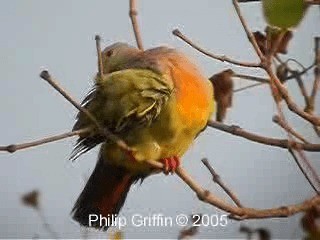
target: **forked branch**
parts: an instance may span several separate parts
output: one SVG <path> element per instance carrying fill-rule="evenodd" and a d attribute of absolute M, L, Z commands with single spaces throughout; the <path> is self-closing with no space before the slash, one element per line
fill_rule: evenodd
<path fill-rule="evenodd" d="M 201 186 L 192 178 L 184 168 L 180 166 L 177 168 L 176 173 L 196 194 L 200 200 L 218 208 L 231 214 L 230 217 L 236 220 L 253 219 L 269 218 L 282 217 L 286 217 L 302 212 L 306 211 L 312 208 L 312 207 L 320 204 L 320 196 L 318 195 L 311 198 L 301 203 L 297 204 L 267 209 L 259 209 L 243 207 L 240 207 L 229 204 Z M 157 161 L 151 161 L 151 160 L 147 162 L 153 167 L 163 169 L 163 164 Z"/>
<path fill-rule="evenodd" d="M 208 160 L 206 159 L 202 159 L 203 164 L 205 165 L 211 174 L 212 176 L 212 180 L 220 186 L 224 191 L 233 201 L 238 207 L 243 207 L 243 206 L 238 198 L 232 190 L 227 186 L 226 185 L 221 179 L 220 175 L 216 172 L 210 164 Z"/>

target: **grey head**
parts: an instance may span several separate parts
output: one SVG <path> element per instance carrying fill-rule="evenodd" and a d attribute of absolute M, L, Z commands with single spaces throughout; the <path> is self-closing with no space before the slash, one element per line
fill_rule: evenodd
<path fill-rule="evenodd" d="M 102 52 L 103 71 L 105 74 L 120 70 L 121 70 L 124 65 L 131 59 L 141 53 L 142 51 L 137 48 L 130 45 L 126 43 L 118 42 L 113 44 L 106 47 Z"/>

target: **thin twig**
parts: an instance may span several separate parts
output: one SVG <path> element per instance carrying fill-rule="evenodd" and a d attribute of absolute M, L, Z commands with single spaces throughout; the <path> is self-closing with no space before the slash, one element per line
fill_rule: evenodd
<path fill-rule="evenodd" d="M 309 100 L 310 111 L 313 112 L 315 107 L 315 103 L 316 95 L 319 90 L 320 86 L 320 37 L 315 37 L 315 67 L 314 72 L 315 78 L 311 94 Z M 318 136 L 320 137 L 320 128 L 316 126 L 314 126 L 314 129 Z"/>
<path fill-rule="evenodd" d="M 266 84 L 264 83 L 257 83 L 247 86 L 243 87 L 233 90 L 233 93 L 237 93 L 245 90 L 259 86 Z"/>
<path fill-rule="evenodd" d="M 272 93 L 273 98 L 277 108 L 278 114 L 276 117 L 278 121 L 277 121 L 280 126 L 287 132 L 289 142 L 295 141 L 294 140 L 291 136 L 293 132 L 296 136 L 298 136 L 298 139 L 301 139 L 299 134 L 297 134 L 289 124 L 286 119 L 282 109 L 281 102 L 282 98 L 279 95 L 278 89 L 277 88 L 273 80 L 275 79 L 271 78 L 270 81 L 270 89 Z M 267 57 L 266 61 L 268 64 L 264 66 L 266 67 L 270 67 L 274 55 L 275 55 L 279 45 L 284 35 L 284 31 L 282 31 L 277 37 L 276 41 L 273 44 L 270 50 L 267 54 L 266 59 Z M 270 34 L 267 36 L 270 37 Z"/>
<path fill-rule="evenodd" d="M 261 83 L 270 83 L 270 80 L 267 78 L 265 78 L 254 76 L 243 74 L 238 74 L 236 73 L 232 76 L 234 77 L 243 79 L 248 80 L 250 80 Z"/>
<path fill-rule="evenodd" d="M 39 209 L 36 209 L 36 213 L 37 212 L 42 224 L 43 224 L 43 226 L 46 230 L 51 236 L 54 239 L 60 239 L 60 237 L 57 232 L 53 230 L 51 226 L 48 222 L 44 214 L 42 209 L 41 208 L 37 208 Z"/>
<path fill-rule="evenodd" d="M 274 57 L 280 64 L 284 64 L 285 65 L 287 70 L 292 74 L 288 76 L 288 77 L 284 79 L 284 82 L 291 79 L 295 79 L 297 76 L 301 76 L 308 72 L 310 70 L 314 67 L 315 67 L 315 63 L 312 63 L 307 67 L 302 66 L 297 60 L 293 59 L 289 59 L 284 62 L 278 55 L 275 55 Z M 302 70 L 300 71 L 294 70 L 288 65 L 289 60 L 296 62 L 298 65 L 302 67 Z"/>
<path fill-rule="evenodd" d="M 258 63 L 254 63 L 244 62 L 236 60 L 234 60 L 224 55 L 216 55 L 205 50 L 194 43 L 188 38 L 184 35 L 177 29 L 176 29 L 171 33 L 176 36 L 198 51 L 202 53 L 207 56 L 212 58 L 223 62 L 227 62 L 236 65 L 246 67 L 260 67 L 260 64 Z"/>
<path fill-rule="evenodd" d="M 297 151 L 300 157 L 304 162 L 311 173 L 313 177 L 313 179 L 317 182 L 317 186 L 320 187 L 320 180 L 319 173 L 318 175 L 311 163 L 305 155 L 305 153 L 299 149 L 297 150 L 299 151 Z"/>
<path fill-rule="evenodd" d="M 82 129 L 53 136 L 30 142 L 19 144 L 13 144 L 6 146 L 0 146 L 0 151 L 5 151 L 10 153 L 14 153 L 16 151 L 33 147 L 60 140 L 71 137 L 80 135 L 81 134 L 88 132 L 90 129 L 91 128 L 84 128 L 86 129 Z"/>
<path fill-rule="evenodd" d="M 98 121 L 96 119 L 88 110 L 84 108 L 78 103 L 55 82 L 50 75 L 48 71 L 42 71 L 40 75 L 40 77 L 44 79 L 67 100 L 75 107 L 80 111 L 86 115 L 96 126 L 100 133 L 108 139 L 109 139 L 114 142 L 122 149 L 126 151 L 130 151 L 130 149 L 126 143 L 121 139 L 108 130 L 106 127 L 102 127 Z"/>
<path fill-rule="evenodd" d="M 295 71 L 297 70 L 292 70 L 289 66 L 280 59 L 279 56 L 275 56 L 275 59 L 281 64 L 285 64 L 286 67 L 289 72 L 291 72 L 291 78 L 296 78 L 301 92 L 305 100 L 306 106 L 304 111 L 313 115 L 314 105 L 314 100 L 311 100 L 310 102 L 310 98 L 306 92 L 301 76 L 304 72 L 306 72 L 315 66 L 316 66 L 316 61 L 308 67 L 306 68 L 304 68 L 304 70 L 300 72 Z M 320 131 L 318 126 L 314 125 L 313 126 L 313 127 L 317 135 L 320 136 Z M 311 95 L 316 94 L 315 87 L 315 85 L 314 84 Z M 316 67 L 315 70 L 316 72 Z"/>
<path fill-rule="evenodd" d="M 293 149 L 289 148 L 288 150 L 292 156 L 300 170 L 303 174 L 306 179 L 317 194 L 319 194 L 319 192 L 315 186 L 312 181 L 309 177 L 305 170 L 300 163 L 300 162 Z"/>
<path fill-rule="evenodd" d="M 291 146 L 293 148 L 299 148 L 306 151 L 316 152 L 320 152 L 320 144 L 311 144 L 295 142 L 290 142 L 286 139 L 279 139 L 266 137 L 246 131 L 240 127 L 235 125 L 228 125 L 211 120 L 208 122 L 208 126 L 231 134 L 237 136 L 241 137 L 254 142 L 266 145 L 279 147 L 282 148 L 287 149 Z"/>
<path fill-rule="evenodd" d="M 292 74 L 290 75 L 286 78 L 283 80 L 285 81 L 295 78 L 298 76 L 301 76 L 307 72 L 315 66 L 315 65 L 313 62 L 311 65 L 305 68 L 301 71 L 297 72 L 298 71 L 293 71 L 293 72 L 288 69 L 288 65 L 287 64 L 287 68 Z"/>
<path fill-rule="evenodd" d="M 137 18 L 138 12 L 136 6 L 136 1 L 134 0 L 130 0 L 129 13 L 130 18 L 131 20 L 134 33 L 137 45 L 140 50 L 143 50 L 143 46 L 142 41 L 140 30 L 138 25 Z"/>
<path fill-rule="evenodd" d="M 205 165 L 211 174 L 214 182 L 220 186 L 227 194 L 233 201 L 238 207 L 243 207 L 243 206 L 240 201 L 237 197 L 224 183 L 225 182 L 222 182 L 221 178 L 216 172 L 210 164 L 208 160 L 206 159 L 202 159 L 203 164 Z"/>
<path fill-rule="evenodd" d="M 261 61 L 261 63 L 265 61 L 265 57 L 261 51 L 252 33 L 249 29 L 241 13 L 239 5 L 237 0 L 232 0 L 234 7 L 241 23 L 246 33 L 249 40 L 254 48 L 254 49 Z M 261 67 L 261 64 L 260 65 Z"/>
<path fill-rule="evenodd" d="M 302 63 L 301 63 L 297 60 L 293 58 L 288 58 L 286 61 L 287 65 L 290 61 L 295 63 L 299 66 L 304 70 L 308 69 L 304 67 Z M 314 63 L 311 65 L 314 66 Z"/>
<path fill-rule="evenodd" d="M 294 140 L 292 136 L 293 135 L 298 137 L 299 139 L 300 135 L 292 128 L 291 128 L 289 124 L 286 120 L 280 104 L 280 101 L 277 101 L 276 97 L 274 96 L 275 101 L 279 115 L 272 119 L 277 121 L 274 122 L 276 122 L 286 131 L 288 135 L 288 139 L 290 148 L 288 149 L 291 149 L 292 143 Z M 299 160 L 294 154 L 293 157 L 294 157 L 296 162 L 298 165 L 299 167 Z M 303 174 L 306 175 L 306 173 L 303 168 L 300 167 L 300 172 L 301 170 Z M 299 148 L 296 148 L 296 149 L 299 154 L 303 151 Z M 303 158 L 301 159 L 306 163 L 308 163 L 308 160 Z M 310 181 L 311 186 L 314 187 L 314 186 L 312 183 L 312 181 Z M 310 166 L 310 167 L 313 171 L 312 166 Z"/>
<path fill-rule="evenodd" d="M 315 66 L 315 63 L 311 64 L 310 66 L 306 68 L 300 63 L 296 60 L 291 58 L 287 60 L 284 63 L 278 55 L 276 55 L 275 58 L 281 65 L 285 66 L 286 70 L 292 74 L 287 78 L 283 80 L 283 82 L 287 81 L 289 77 L 292 78 L 296 79 L 296 81 L 299 87 L 301 93 L 304 98 L 306 107 L 305 106 L 305 111 L 308 112 L 309 112 L 311 106 L 309 97 L 303 81 L 302 80 L 302 75 Z M 297 63 L 303 70 L 301 71 L 293 70 L 288 64 L 289 61 L 293 61 Z"/>
<path fill-rule="evenodd" d="M 290 151 L 292 142 L 294 141 L 292 137 L 292 135 L 293 135 L 302 140 L 304 140 L 296 131 L 292 129 L 286 120 L 282 111 L 280 104 L 280 102 L 276 102 L 278 110 L 278 111 L 280 115 L 273 119 L 276 122 L 288 133 L 288 138 L 290 146 L 289 151 Z M 310 171 L 315 176 L 314 179 L 316 179 L 318 184 L 319 184 L 319 179 L 316 174 L 316 172 L 313 168 L 309 161 L 303 153 L 303 152 L 298 146 L 295 150 L 297 151 L 299 155 L 302 160 L 307 166 Z M 308 176 L 306 172 L 301 166 L 299 160 L 294 153 L 294 151 L 290 152 L 294 159 L 303 175 Z M 308 177 L 309 182 L 314 189 L 315 187 L 312 181 Z"/>
<path fill-rule="evenodd" d="M 99 130 L 100 129 L 102 128 L 95 118 L 88 110 L 84 108 L 78 103 L 64 90 L 58 85 L 56 81 L 53 80 L 48 71 L 45 70 L 40 73 L 40 77 L 45 80 L 56 90 L 68 101 L 81 112 L 85 114 L 96 126 Z"/>
<path fill-rule="evenodd" d="M 273 121 L 280 125 L 283 129 L 285 129 L 288 133 L 289 145 L 293 140 L 292 135 L 305 142 L 304 138 L 287 124 L 287 122 L 285 122 L 284 117 L 274 116 Z M 313 177 L 317 182 L 317 183 L 320 187 L 320 182 L 319 178 L 316 172 L 311 164 L 301 149 L 297 148 L 294 150 L 296 150 L 301 159 L 305 164 L 308 168 L 308 170 L 312 173 Z M 317 193 L 319 193 L 313 182 L 309 177 L 305 169 L 302 167 L 298 158 L 291 147 L 287 148 L 293 157 L 300 170 L 307 179 L 311 186 L 311 187 L 315 189 Z"/>
<path fill-rule="evenodd" d="M 98 67 L 98 73 L 101 80 L 103 79 L 103 72 L 104 74 L 103 67 L 102 59 L 101 48 L 101 37 L 98 35 L 95 36 L 96 45 L 97 57 L 98 65 L 97 63 Z"/>
<path fill-rule="evenodd" d="M 259 77 L 250 75 L 242 74 L 238 74 L 236 73 L 232 76 L 234 77 L 247 80 L 251 80 L 257 82 L 259 82 L 258 83 L 247 86 L 240 88 L 237 89 L 233 91 L 234 93 L 242 91 L 248 89 L 265 84 L 269 84 L 270 82 L 271 81 L 267 78 Z M 283 82 L 296 78 L 301 78 L 301 76 L 314 67 L 314 64 L 311 64 L 311 65 L 299 72 L 297 71 L 292 70 L 290 75 L 284 79 L 283 78 Z M 288 70 L 290 71 L 289 68 Z"/>
<path fill-rule="evenodd" d="M 298 139 L 305 143 L 309 144 L 309 142 L 300 134 L 291 127 L 290 126 L 286 126 L 281 118 L 277 115 L 276 114 L 273 118 L 273 122 L 277 123 L 277 124 L 288 132 L 289 132 Z"/>
<path fill-rule="evenodd" d="M 270 67 L 268 67 L 265 69 L 270 76 L 271 79 L 273 79 L 273 81 L 281 94 L 283 98 L 287 104 L 289 110 L 295 113 L 299 116 L 316 126 L 320 126 L 320 119 L 319 117 L 308 113 L 299 108 L 297 104 L 293 101 L 289 94 L 287 90 L 282 84 L 276 75 L 275 75 Z"/>
<path fill-rule="evenodd" d="M 311 103 L 306 89 L 303 81 L 301 77 L 297 74 L 296 78 L 295 78 L 300 90 L 301 94 L 303 97 L 305 101 L 306 108 L 304 109 L 308 110 L 306 109 L 311 109 Z"/>
<path fill-rule="evenodd" d="M 286 65 L 286 67 L 291 73 L 291 75 L 287 76 L 284 80 L 283 78 L 283 82 L 285 82 L 292 79 L 296 78 L 303 75 L 315 66 L 315 64 L 311 64 L 311 65 L 301 71 L 295 71 L 291 69 Z M 270 83 L 270 79 L 268 78 L 259 77 L 245 74 L 238 74 L 236 73 L 232 76 L 235 77 L 243 79 L 255 81 L 261 83 Z"/>
<path fill-rule="evenodd" d="M 320 83 L 320 37 L 315 37 L 315 67 L 314 72 L 315 78 L 312 90 L 310 97 L 310 107 L 311 113 L 314 109 L 314 105 L 317 93 L 319 91 Z"/>

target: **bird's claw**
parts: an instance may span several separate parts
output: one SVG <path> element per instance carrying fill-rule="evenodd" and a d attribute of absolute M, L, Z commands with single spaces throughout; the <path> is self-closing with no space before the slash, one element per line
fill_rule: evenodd
<path fill-rule="evenodd" d="M 164 166 L 163 171 L 167 176 L 170 173 L 174 173 L 179 166 L 180 165 L 180 161 L 178 157 L 174 156 L 172 157 L 164 158 L 160 160 L 163 164 Z"/>

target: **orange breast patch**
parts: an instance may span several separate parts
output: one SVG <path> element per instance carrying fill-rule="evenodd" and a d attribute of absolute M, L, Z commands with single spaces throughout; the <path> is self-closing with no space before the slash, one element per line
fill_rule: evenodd
<path fill-rule="evenodd" d="M 176 64 L 174 66 L 171 70 L 171 74 L 175 87 L 175 92 L 177 100 L 178 106 L 178 110 L 186 124 L 190 125 L 198 124 L 202 125 L 206 123 L 208 119 L 209 115 L 212 110 L 212 100 L 213 102 L 212 90 L 204 77 L 195 69 L 193 65 L 185 63 L 191 67 L 187 69 L 185 65 L 183 68 Z"/>

